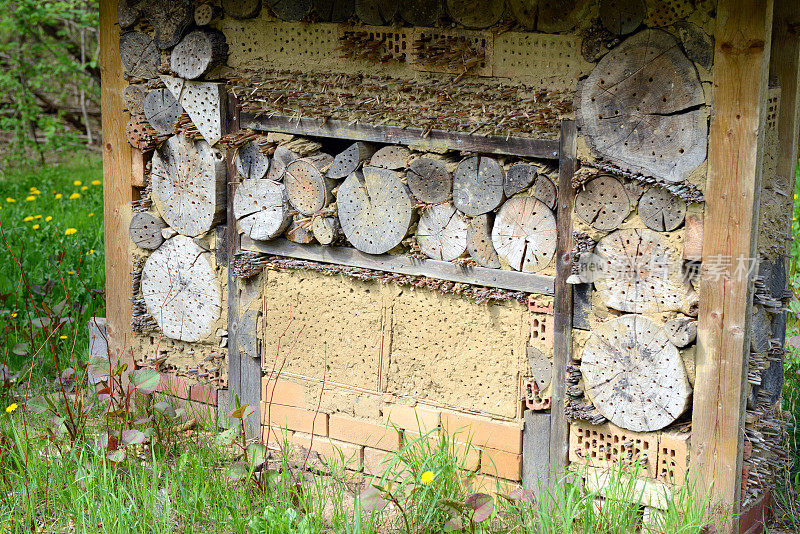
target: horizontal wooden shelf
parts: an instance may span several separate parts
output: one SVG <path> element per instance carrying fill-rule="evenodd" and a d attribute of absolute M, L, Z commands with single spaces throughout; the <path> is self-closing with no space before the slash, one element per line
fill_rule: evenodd
<path fill-rule="evenodd" d="M 300 245 L 284 239 L 278 239 L 270 241 L 256 241 L 243 234 L 241 241 L 241 249 L 245 251 L 257 252 L 280 256 L 349 266 L 407 275 L 422 276 L 462 283 L 544 295 L 554 295 L 555 277 L 513 271 L 467 266 L 462 266 L 447 262 L 424 259 L 415 259 L 399 255 L 372 255 L 363 253 L 353 248 L 315 245 Z"/>
<path fill-rule="evenodd" d="M 252 113 L 242 112 L 240 116 L 240 128 L 299 135 L 323 137 L 380 143 L 410 145 L 431 149 L 448 149 L 530 157 L 555 160 L 559 159 L 559 141 L 533 138 L 473 135 L 465 133 L 436 130 L 425 131 L 421 128 L 392 126 L 388 125 L 376 126 L 331 119 L 327 120 L 281 116 L 256 115 Z"/>

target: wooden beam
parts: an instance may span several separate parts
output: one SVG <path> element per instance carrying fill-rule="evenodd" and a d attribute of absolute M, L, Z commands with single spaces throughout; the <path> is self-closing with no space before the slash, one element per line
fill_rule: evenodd
<path fill-rule="evenodd" d="M 319 119 L 258 115 L 242 112 L 241 117 L 241 128 L 309 136 L 337 138 L 379 143 L 410 145 L 431 149 L 447 149 L 535 157 L 547 159 L 558 159 L 559 142 L 555 140 L 516 137 L 472 135 L 465 133 L 436 130 L 426 130 L 421 128 L 388 126 L 390 125 L 377 126 L 362 124 L 352 124 L 346 121 L 329 119 L 324 121 Z"/>
<path fill-rule="evenodd" d="M 131 204 L 134 194 L 131 182 L 132 172 L 132 149 L 126 139 L 124 130 L 129 116 L 123 111 L 126 107 L 123 97 L 123 92 L 127 84 L 124 78 L 119 51 L 119 27 L 117 23 L 117 0 L 100 0 L 100 52 L 103 153 L 106 297 L 106 312 L 110 350 L 112 355 L 124 357 L 132 370 L 132 354 L 130 350 L 133 333 L 132 327 L 131 282 L 132 264 L 128 231 L 131 215 Z"/>
<path fill-rule="evenodd" d="M 772 26 L 773 0 L 719 0 L 715 38 L 713 101 L 710 128 L 700 299 L 695 386 L 692 419 L 692 471 L 698 478 L 698 488 L 709 491 L 713 502 L 723 506 L 726 513 L 720 526 L 722 532 L 737 532 L 742 458 L 750 311 L 752 300 L 752 284 L 747 272 L 740 272 L 737 267 L 755 257 L 762 155 L 766 97 Z"/>
<path fill-rule="evenodd" d="M 572 215 L 574 210 L 575 196 L 572 180 L 577 167 L 576 144 L 577 129 L 574 121 L 563 121 L 561 129 L 557 216 L 556 278 L 555 283 L 554 315 L 553 366 L 551 397 L 550 464 L 551 476 L 561 476 L 566 468 L 568 461 L 568 436 L 569 427 L 565 410 L 566 386 L 566 369 L 570 359 L 572 341 L 573 287 L 566 281 L 571 273 L 573 240 Z"/>

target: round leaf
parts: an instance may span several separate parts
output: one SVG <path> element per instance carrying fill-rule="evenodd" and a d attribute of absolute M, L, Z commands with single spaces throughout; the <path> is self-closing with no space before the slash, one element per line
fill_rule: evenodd
<path fill-rule="evenodd" d="M 468 497 L 465 502 L 465 506 L 473 510 L 472 520 L 479 523 L 484 521 L 490 517 L 494 509 L 494 500 L 490 495 L 482 493 L 476 493 Z"/>
<path fill-rule="evenodd" d="M 367 511 L 375 511 L 382 510 L 388 504 L 387 500 L 383 498 L 381 491 L 374 487 L 370 486 L 360 493 L 360 497 L 361 509 Z"/>
<path fill-rule="evenodd" d="M 151 394 L 157 389 L 160 382 L 160 374 L 155 369 L 137 369 L 131 376 L 131 382 L 137 391 L 144 394 Z"/>
<path fill-rule="evenodd" d="M 235 482 L 243 480 L 249 476 L 249 470 L 247 464 L 243 462 L 236 462 L 229 467 L 228 472 L 228 477 L 231 482 Z"/>
<path fill-rule="evenodd" d="M 88 369 L 91 374 L 96 377 L 107 377 L 111 375 L 109 359 L 97 356 L 90 358 L 88 365 Z"/>
<path fill-rule="evenodd" d="M 29 399 L 26 404 L 26 408 L 30 411 L 37 414 L 42 414 L 46 412 L 49 406 L 43 396 L 38 396 Z"/>
<path fill-rule="evenodd" d="M 161 401 L 154 405 L 154 410 L 158 413 L 168 418 L 174 419 L 177 415 L 175 410 L 169 403 Z"/>
<path fill-rule="evenodd" d="M 117 449 L 107 452 L 107 459 L 113 463 L 117 464 L 121 462 L 125 459 L 126 454 L 124 449 Z"/>
<path fill-rule="evenodd" d="M 144 433 L 138 430 L 134 429 L 130 429 L 122 432 L 122 443 L 125 445 L 134 445 L 144 443 L 146 437 Z"/>
<path fill-rule="evenodd" d="M 216 440 L 217 444 L 221 446 L 226 446 L 230 445 L 235 441 L 238 436 L 239 431 L 241 427 L 235 426 L 217 435 Z"/>
<path fill-rule="evenodd" d="M 16 344 L 12 349 L 12 351 L 15 355 L 22 356 L 27 355 L 30 349 L 30 344 L 25 342 Z"/>
<path fill-rule="evenodd" d="M 258 444 L 252 444 L 248 446 L 246 452 L 248 461 L 251 467 L 255 468 L 264 464 L 266 460 L 267 456 L 267 449 L 265 445 L 256 443 Z"/>

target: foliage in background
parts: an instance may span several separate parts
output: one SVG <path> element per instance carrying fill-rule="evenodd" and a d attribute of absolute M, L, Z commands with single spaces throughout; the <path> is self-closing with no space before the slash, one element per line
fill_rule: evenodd
<path fill-rule="evenodd" d="M 77 0 L 0 0 L 0 131 L 3 135 L 0 156 L 4 163 L 24 164 L 28 159 L 42 163 L 71 148 L 98 143 L 100 75 L 98 64 L 98 2 Z"/>

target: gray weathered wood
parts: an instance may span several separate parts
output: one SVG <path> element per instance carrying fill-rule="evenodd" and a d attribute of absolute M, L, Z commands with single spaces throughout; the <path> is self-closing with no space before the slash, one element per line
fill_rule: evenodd
<path fill-rule="evenodd" d="M 225 62 L 228 55 L 228 45 L 224 35 L 221 31 L 205 28 L 201 28 L 188 33 L 173 49 L 170 56 L 170 68 L 180 77 L 187 79 L 198 79 L 215 67 Z"/>
<path fill-rule="evenodd" d="M 141 8 L 142 0 L 119 0 L 117 6 L 117 18 L 121 29 L 126 30 L 134 26 L 138 20 L 141 14 Z"/>
<path fill-rule="evenodd" d="M 557 33 L 571 30 L 580 22 L 586 19 L 591 2 L 587 0 L 575 0 L 566 3 L 560 0 L 508 0 L 509 7 L 516 20 L 524 27 L 531 30 L 537 29 L 542 32 L 549 33 Z"/>
<path fill-rule="evenodd" d="M 314 239 L 313 233 L 309 226 L 298 220 L 300 216 L 294 216 L 292 219 L 285 233 L 286 239 L 296 244 L 306 245 L 312 243 Z"/>
<path fill-rule="evenodd" d="M 368 160 L 376 152 L 373 146 L 363 142 L 355 142 L 343 151 L 335 156 L 333 162 L 327 172 L 327 177 L 335 179 L 341 179 L 345 178 L 358 169 L 364 161 Z"/>
<path fill-rule="evenodd" d="M 287 165 L 283 180 L 290 203 L 303 215 L 312 215 L 324 208 L 332 201 L 333 197 L 331 192 L 335 183 L 321 173 L 314 161 L 306 158 L 300 158 Z"/>
<path fill-rule="evenodd" d="M 194 21 L 197 26 L 202 27 L 208 25 L 222 14 L 222 10 L 211 2 L 198 5 L 195 7 L 194 16 Z"/>
<path fill-rule="evenodd" d="M 141 213 L 136 213 L 132 218 L 129 228 L 129 233 L 133 242 L 141 248 L 148 250 L 155 250 L 163 243 L 164 239 L 160 231 L 167 226 L 163 219 L 159 218 L 148 212 Z"/>
<path fill-rule="evenodd" d="M 165 135 L 170 135 L 174 133 L 175 127 L 175 123 L 184 111 L 182 107 L 169 90 L 162 88 L 149 91 L 143 100 L 142 105 L 145 116 L 152 127 L 159 133 Z"/>
<path fill-rule="evenodd" d="M 638 213 L 642 220 L 648 228 L 661 232 L 676 230 L 684 221 L 686 211 L 686 202 L 682 199 L 677 197 L 665 189 L 657 186 L 649 189 L 645 192 L 639 201 L 638 208 Z"/>
<path fill-rule="evenodd" d="M 710 69 L 713 65 L 714 53 L 714 37 L 710 35 L 693 23 L 685 21 L 679 21 L 674 26 L 674 30 L 681 42 L 683 48 L 689 58 L 694 62 L 706 69 Z"/>
<path fill-rule="evenodd" d="M 631 33 L 641 25 L 646 15 L 646 6 L 644 0 L 601 0 L 600 5 L 600 19 L 604 27 L 616 35 L 626 35 Z"/>
<path fill-rule="evenodd" d="M 355 0 L 355 13 L 364 24 L 378 26 L 389 25 L 394 19 L 398 12 L 399 2 L 392 0 Z"/>
<path fill-rule="evenodd" d="M 249 179 L 241 181 L 237 189 L 233 204 L 234 214 L 242 231 L 253 239 L 260 240 L 268 240 L 276 238 L 286 229 L 290 222 L 290 207 L 284 184 L 262 179 Z"/>
<path fill-rule="evenodd" d="M 313 9 L 315 14 L 320 21 L 337 23 L 344 22 L 351 18 L 354 14 L 354 0 L 313 0 Z"/>
<path fill-rule="evenodd" d="M 120 36 L 119 49 L 122 64 L 126 74 L 135 78 L 148 79 L 156 76 L 158 67 L 160 63 L 160 53 L 154 41 L 147 35 L 141 32 L 133 31 L 124 33 Z"/>
<path fill-rule="evenodd" d="M 592 309 L 591 299 L 592 291 L 592 285 L 587 283 L 582 284 L 577 284 L 573 285 L 573 309 L 572 328 L 582 330 L 591 330 L 590 316 Z"/>
<path fill-rule="evenodd" d="M 448 14 L 453 20 L 467 28 L 474 29 L 479 29 L 488 28 L 496 24 L 503 16 L 505 9 L 505 0 L 445 0 L 446 9 Z"/>
<path fill-rule="evenodd" d="M 246 19 L 255 17 L 259 14 L 261 7 L 261 0 L 222 0 L 222 7 L 226 14 L 236 19 Z"/>
<path fill-rule="evenodd" d="M 126 86 L 123 95 L 127 109 L 131 115 L 141 115 L 144 113 L 143 102 L 147 91 L 145 84 L 130 84 Z"/>
<path fill-rule="evenodd" d="M 461 161 L 454 172 L 453 183 L 453 203 L 459 210 L 468 215 L 473 216 L 484 214 L 497 208 L 505 199 L 503 189 L 505 173 L 502 167 L 495 159 L 483 156 L 472 156 Z"/>
<path fill-rule="evenodd" d="M 466 251 L 468 224 L 464 218 L 451 203 L 444 203 L 425 207 L 422 211 L 417 227 L 416 238 L 422 252 L 432 259 L 444 261 L 452 261 L 459 257 Z"/>
<path fill-rule="evenodd" d="M 630 201 L 624 186 L 615 178 L 611 176 L 601 176 L 588 182 L 576 196 L 576 213 L 580 219 L 598 230 L 609 231 L 617 229 L 630 213 Z"/>
<path fill-rule="evenodd" d="M 369 165 L 393 170 L 398 170 L 406 167 L 411 157 L 410 151 L 405 147 L 397 145 L 387 145 L 374 153 L 370 159 Z"/>
<path fill-rule="evenodd" d="M 244 179 L 260 179 L 265 177 L 269 168 L 270 160 L 268 156 L 263 154 L 258 144 L 254 141 L 246 144 L 238 149 L 235 160 L 236 169 L 240 177 Z"/>
<path fill-rule="evenodd" d="M 452 176 L 448 171 L 444 160 L 425 157 L 414 160 L 409 166 L 406 175 L 408 185 L 415 198 L 426 203 L 440 203 L 450 199 L 452 191 Z"/>
<path fill-rule="evenodd" d="M 316 240 L 323 245 L 330 245 L 340 239 L 341 233 L 341 227 L 338 218 L 330 216 L 323 217 L 319 216 L 315 216 L 312 220 L 312 232 Z"/>
<path fill-rule="evenodd" d="M 312 10 L 313 5 L 312 0 L 267 0 L 267 3 L 274 14 L 281 20 L 291 22 L 300 21 L 308 17 Z M 230 0 L 234 2 L 237 0 Z"/>
<path fill-rule="evenodd" d="M 535 164 L 525 163 L 517 163 L 510 166 L 505 175 L 504 184 L 504 191 L 506 196 L 510 197 L 530 186 L 536 178 L 538 174 L 538 168 Z"/>
<path fill-rule="evenodd" d="M 243 235 L 241 242 L 243 250 L 321 262 L 337 264 L 415 276 L 424 276 L 457 282 L 546 295 L 552 295 L 554 290 L 554 277 L 496 269 L 462 266 L 447 262 L 415 259 L 399 255 L 375 255 L 363 253 L 353 248 L 315 245 L 299 245 L 280 239 L 267 242 L 257 242 Z"/>
<path fill-rule="evenodd" d="M 664 328 L 666 334 L 670 342 L 680 349 L 688 346 L 696 340 L 697 332 L 697 322 L 695 318 L 680 316 L 666 322 Z"/>
<path fill-rule="evenodd" d="M 156 30 L 154 39 L 155 43 L 161 50 L 171 48 L 177 44 L 194 19 L 194 8 L 192 0 L 146 0 L 143 4 L 142 14 Z"/>
<path fill-rule="evenodd" d="M 436 26 L 444 11 L 441 0 L 398 0 L 400 15 L 404 21 L 413 26 L 424 26 L 429 27 Z"/>
<path fill-rule="evenodd" d="M 534 197 L 541 201 L 552 210 L 556 210 L 557 198 L 557 187 L 550 178 L 543 174 L 539 174 L 535 180 L 533 188 Z"/>
<path fill-rule="evenodd" d="M 492 224 L 494 218 L 492 214 L 484 214 L 471 219 L 467 232 L 467 249 L 474 260 L 483 267 L 496 269 L 501 267 L 498 255 L 494 247 L 491 236 Z"/>
<path fill-rule="evenodd" d="M 522 458 L 522 482 L 524 487 L 532 491 L 538 496 L 541 489 L 546 487 L 551 467 L 550 449 L 551 445 L 551 415 L 547 413 L 541 413 L 526 411 L 524 415 L 524 420 Z"/>
<path fill-rule="evenodd" d="M 557 224 L 554 215 L 544 203 L 532 197 L 518 196 L 507 201 L 498 212 L 492 231 L 492 242 L 499 258 L 515 270 L 527 272 L 537 272 L 548 266 L 553 259 L 557 244 Z"/>

